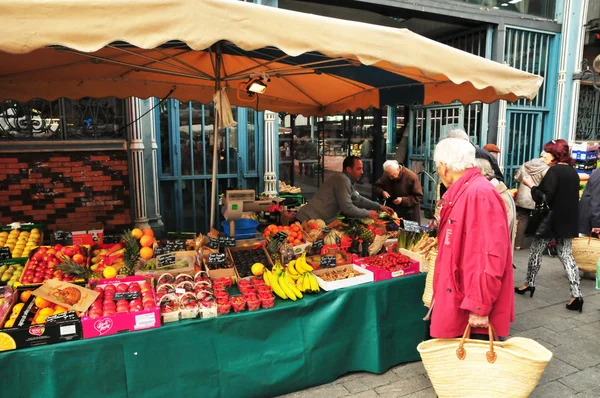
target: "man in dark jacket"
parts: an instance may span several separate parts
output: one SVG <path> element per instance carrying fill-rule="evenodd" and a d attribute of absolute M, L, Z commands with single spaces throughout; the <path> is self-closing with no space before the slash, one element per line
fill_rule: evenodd
<path fill-rule="evenodd" d="M 377 196 L 387 201 L 386 204 L 393 208 L 399 217 L 412 221 L 420 222 L 420 203 L 423 197 L 423 190 L 417 175 L 410 170 L 402 166 L 396 160 L 390 160 L 385 162 L 383 166 L 384 174 L 375 184 L 374 192 Z"/>

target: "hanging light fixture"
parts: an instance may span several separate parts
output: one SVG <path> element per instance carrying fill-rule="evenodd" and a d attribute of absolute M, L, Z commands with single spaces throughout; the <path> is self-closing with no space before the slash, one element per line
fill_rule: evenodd
<path fill-rule="evenodd" d="M 266 91 L 267 87 L 266 83 L 264 81 L 263 77 L 259 77 L 253 79 L 247 84 L 246 89 L 249 95 L 258 94 L 262 94 Z"/>

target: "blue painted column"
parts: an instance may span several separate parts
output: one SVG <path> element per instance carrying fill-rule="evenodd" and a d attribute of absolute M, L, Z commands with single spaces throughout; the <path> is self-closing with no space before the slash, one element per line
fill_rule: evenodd
<path fill-rule="evenodd" d="M 555 110 L 555 125 L 554 138 L 574 139 L 576 123 L 579 92 L 579 81 L 573 81 L 573 75 L 580 72 L 581 60 L 583 48 L 583 38 L 585 19 L 587 14 L 588 0 L 563 0 L 564 4 L 562 14 L 558 11 L 557 16 L 562 18 L 562 35 Z"/>

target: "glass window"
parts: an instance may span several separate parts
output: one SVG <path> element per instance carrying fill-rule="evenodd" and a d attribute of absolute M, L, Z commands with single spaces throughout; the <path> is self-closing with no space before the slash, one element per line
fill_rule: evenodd
<path fill-rule="evenodd" d="M 160 104 L 159 108 L 160 116 L 159 114 L 160 124 L 160 149 L 162 169 L 162 174 L 172 174 L 171 161 L 170 145 L 169 134 L 169 105 L 170 101 L 164 101 Z"/>
<path fill-rule="evenodd" d="M 518 12 L 524 14 L 539 16 L 544 18 L 555 19 L 555 14 L 556 0 L 453 0 L 491 8 L 506 11 Z"/>
<path fill-rule="evenodd" d="M 248 156 L 247 158 L 248 172 L 256 172 L 257 168 L 256 147 L 256 113 L 252 108 L 247 108 L 248 116 Z"/>

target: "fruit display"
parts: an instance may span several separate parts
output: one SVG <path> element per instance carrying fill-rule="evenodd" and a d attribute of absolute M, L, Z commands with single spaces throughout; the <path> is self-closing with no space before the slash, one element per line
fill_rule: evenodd
<path fill-rule="evenodd" d="M 126 313 L 152 309 L 156 306 L 154 295 L 152 288 L 148 282 L 141 282 L 134 281 L 127 283 L 109 284 L 96 286 L 94 290 L 101 293 L 92 304 L 88 312 L 87 316 L 93 319 L 101 317 L 114 315 L 117 313 Z"/>
<path fill-rule="evenodd" d="M 27 315 L 27 324 L 32 325 L 36 325 L 45 324 L 53 318 L 47 319 L 52 316 L 68 312 L 68 309 L 60 305 L 44 299 L 40 297 L 36 297 L 34 300 L 33 305 Z M 22 290 L 16 296 L 16 302 L 13 307 L 11 313 L 2 326 L 5 329 L 16 327 L 16 321 L 23 312 L 23 309 L 30 298 L 32 294 L 32 290 Z"/>
<path fill-rule="evenodd" d="M 95 272 L 100 273 L 106 278 L 113 278 L 117 275 L 119 270 L 125 266 L 124 260 L 125 246 L 122 242 L 117 244 L 103 245 L 92 248 L 91 270 Z"/>
<path fill-rule="evenodd" d="M 20 281 L 23 284 L 39 284 L 49 279 L 55 279 L 68 282 L 80 279 L 77 274 L 69 273 L 64 270 L 73 268 L 89 270 L 87 266 L 87 249 L 80 245 L 64 246 L 58 244 L 52 247 L 48 246 L 39 247 L 31 256 L 24 269 Z M 68 266 L 66 269 L 64 265 Z"/>
<path fill-rule="evenodd" d="M 252 270 L 253 265 L 259 263 L 263 264 L 265 268 L 269 268 L 270 262 L 268 255 L 262 246 L 257 248 L 247 247 L 237 247 L 228 249 L 231 254 L 231 257 L 241 279 L 253 275 Z"/>
<path fill-rule="evenodd" d="M 10 249 L 13 258 L 28 257 L 31 250 L 41 244 L 42 237 L 38 228 L 34 228 L 29 231 L 14 229 L 9 232 L 5 231 L 0 231 L 0 248 L 7 247 Z"/>
<path fill-rule="evenodd" d="M 301 227 L 299 223 L 295 223 L 290 226 L 278 226 L 274 224 L 269 225 L 262 234 L 268 242 L 271 238 L 281 232 L 287 236 L 286 241 L 293 246 L 301 245 L 305 243 L 304 236 Z"/>
<path fill-rule="evenodd" d="M 9 287 L 13 287 L 14 283 L 18 281 L 23 271 L 24 266 L 20 264 L 14 264 L 10 265 L 8 264 L 4 264 L 0 266 L 0 281 L 7 284 Z"/>
<path fill-rule="evenodd" d="M 391 272 L 399 271 L 407 268 L 412 265 L 414 261 L 407 257 L 401 254 L 392 252 L 388 252 L 388 253 L 376 256 L 366 257 L 362 259 L 362 263 L 371 267 L 384 270 Z"/>
<path fill-rule="evenodd" d="M 306 257 L 306 262 L 314 268 L 318 268 L 320 265 L 322 256 L 335 256 L 336 260 L 336 266 L 338 266 L 351 263 L 353 261 L 349 255 L 337 250 L 334 252 L 328 252 L 322 255 L 311 255 Z"/>
<path fill-rule="evenodd" d="M 284 270 L 280 263 L 275 264 L 272 271 L 266 269 L 263 275 L 264 283 L 270 287 L 277 296 L 283 299 L 289 299 L 293 301 L 303 298 L 303 293 L 316 293 L 320 291 L 317 280 L 312 273 L 313 269 L 310 265 L 306 263 L 306 251 L 296 260 L 291 261 Z"/>
<path fill-rule="evenodd" d="M 217 316 L 217 305 L 212 287 L 211 282 L 205 271 L 200 271 L 193 276 L 183 273 L 176 276 L 168 273 L 162 274 L 157 280 L 157 299 L 159 302 L 160 312 L 164 322 L 173 322 L 182 319 L 187 319 L 199 317 L 206 318 Z M 223 290 L 225 287 L 225 282 L 221 280 L 222 286 Z"/>
<path fill-rule="evenodd" d="M 320 278 L 327 282 L 331 282 L 346 279 L 352 278 L 360 276 L 365 274 L 357 271 L 355 269 L 347 268 L 335 269 L 335 268 L 320 274 L 319 275 Z"/>

